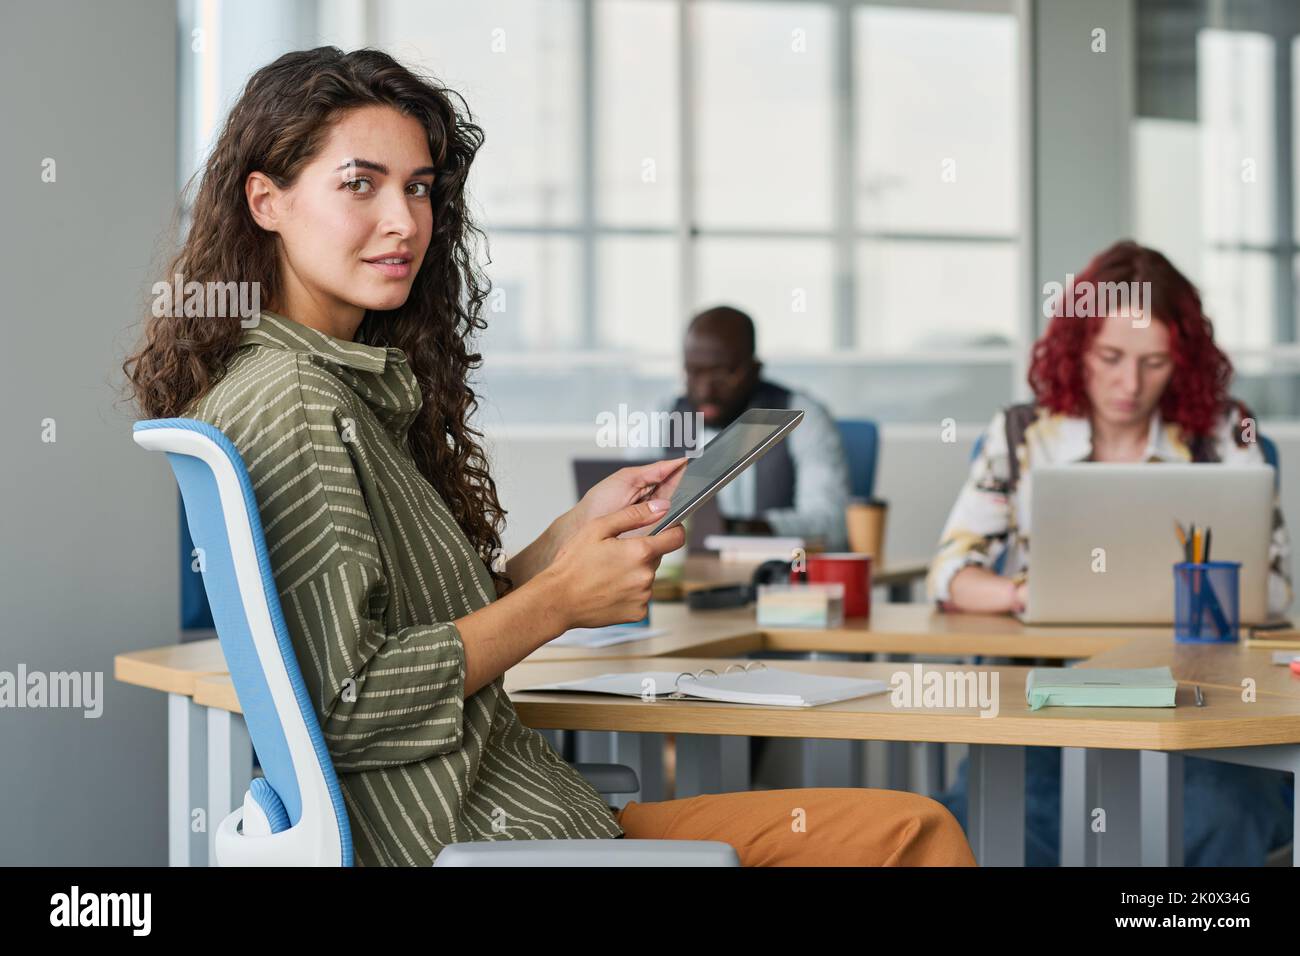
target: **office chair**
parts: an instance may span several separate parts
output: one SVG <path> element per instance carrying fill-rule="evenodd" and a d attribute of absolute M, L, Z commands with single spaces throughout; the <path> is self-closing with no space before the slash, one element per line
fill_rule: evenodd
<path fill-rule="evenodd" d="M 879 441 L 879 431 L 877 423 L 871 420 L 838 420 L 837 424 L 848 465 L 850 481 L 850 492 L 853 497 L 868 500 L 872 499 L 877 468 Z"/>
<path fill-rule="evenodd" d="M 194 544 L 204 552 L 203 580 L 221 646 L 264 776 L 252 779 L 242 805 L 220 821 L 214 842 L 218 866 L 352 866 L 352 836 L 340 786 L 295 656 L 279 602 L 251 482 L 237 449 L 217 428 L 197 420 L 178 418 L 136 422 L 132 436 L 140 447 L 166 453 L 180 488 Z M 534 841 L 483 841 L 445 847 L 434 865 L 736 866 L 736 850 L 722 842 L 651 840 L 538 840 Z M 615 764 L 576 767 L 599 790 L 630 793 L 639 787 L 633 770 Z"/>
<path fill-rule="evenodd" d="M 1278 449 L 1274 441 L 1262 434 L 1257 434 L 1257 439 L 1266 464 L 1271 465 L 1275 472 L 1275 488 L 1280 487 L 1280 461 Z"/>

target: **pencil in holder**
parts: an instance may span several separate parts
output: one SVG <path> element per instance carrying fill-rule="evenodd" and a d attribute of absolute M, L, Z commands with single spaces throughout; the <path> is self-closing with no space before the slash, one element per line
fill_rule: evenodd
<path fill-rule="evenodd" d="M 1199 643 L 1237 642 L 1239 633 L 1239 588 L 1240 562 L 1213 561 L 1200 563 L 1184 562 L 1174 564 L 1174 629 L 1176 642 Z"/>

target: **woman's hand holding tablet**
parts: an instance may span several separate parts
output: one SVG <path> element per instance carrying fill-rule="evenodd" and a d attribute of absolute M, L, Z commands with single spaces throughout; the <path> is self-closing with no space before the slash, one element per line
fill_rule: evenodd
<path fill-rule="evenodd" d="M 688 460 L 686 468 L 678 481 L 668 514 L 651 534 L 656 535 L 680 525 L 682 521 L 789 434 L 805 416 L 803 410 L 748 409 L 705 446 L 701 454 Z"/>
<path fill-rule="evenodd" d="M 558 633 L 577 627 L 598 627 L 641 620 L 647 612 L 656 570 L 663 555 L 685 545 L 685 530 L 681 529 L 655 537 L 646 536 L 622 538 L 621 534 L 646 526 L 661 516 L 670 503 L 662 498 L 630 505 L 613 513 L 593 519 L 577 530 L 559 550 L 551 564 L 530 583 L 541 582 L 553 599 L 547 602 L 558 615 Z"/>

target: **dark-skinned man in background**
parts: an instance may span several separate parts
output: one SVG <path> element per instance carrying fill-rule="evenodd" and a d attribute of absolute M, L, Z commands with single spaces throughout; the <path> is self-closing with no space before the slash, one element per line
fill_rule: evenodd
<path fill-rule="evenodd" d="M 699 441 L 706 443 L 748 408 L 803 409 L 806 416 L 790 435 L 718 493 L 717 503 L 731 533 L 794 536 L 820 540 L 828 551 L 846 549 L 845 509 L 849 498 L 849 480 L 846 459 L 837 426 L 824 406 L 806 393 L 763 379 L 761 362 L 756 358 L 755 326 L 749 315 L 729 306 L 717 306 L 697 314 L 688 326 L 684 343 L 684 365 L 687 392 L 668 409 L 681 414 L 701 413 L 704 429 Z"/>

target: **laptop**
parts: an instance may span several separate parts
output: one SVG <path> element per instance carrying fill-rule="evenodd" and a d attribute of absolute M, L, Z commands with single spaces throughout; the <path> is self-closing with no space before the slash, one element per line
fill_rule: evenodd
<path fill-rule="evenodd" d="M 629 460 L 614 458 L 578 458 L 573 460 L 573 470 L 578 499 L 599 482 L 621 468 L 649 464 L 661 459 Z M 712 535 L 724 534 L 727 529 L 715 497 L 700 505 L 693 513 L 687 523 L 687 553 L 697 553 L 707 551 L 704 544 L 705 539 Z"/>
<path fill-rule="evenodd" d="M 1239 612 L 1241 625 L 1265 623 L 1267 616 L 1269 553 L 1273 522 L 1274 469 L 1267 465 L 1082 463 L 1034 468 L 1021 488 L 1028 493 L 1031 531 L 1027 606 L 1020 619 L 1030 624 L 1172 624 L 1174 615 L 1174 564 L 1185 559 L 1175 531 L 1175 521 L 1213 529 L 1211 560 L 1240 561 Z"/>

